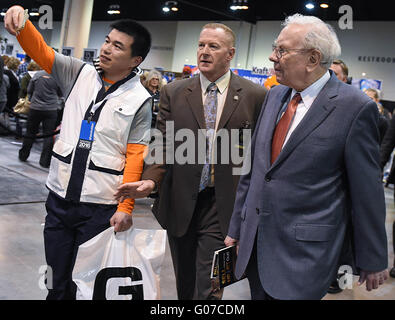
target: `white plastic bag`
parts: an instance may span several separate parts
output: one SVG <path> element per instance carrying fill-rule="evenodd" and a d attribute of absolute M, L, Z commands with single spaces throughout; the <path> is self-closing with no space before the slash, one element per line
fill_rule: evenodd
<path fill-rule="evenodd" d="M 131 228 L 124 232 L 113 233 L 115 228 L 111 227 L 85 243 L 79 246 L 76 262 L 73 271 L 73 280 L 77 286 L 76 300 L 83 300 L 143 300 L 149 300 L 160 299 L 160 271 L 165 252 L 166 236 L 166 230 L 146 230 Z"/>

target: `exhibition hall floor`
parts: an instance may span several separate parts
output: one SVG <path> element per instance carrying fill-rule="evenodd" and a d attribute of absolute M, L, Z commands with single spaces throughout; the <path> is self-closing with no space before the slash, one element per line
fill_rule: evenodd
<path fill-rule="evenodd" d="M 0 300 L 41 300 L 46 298 L 46 291 L 40 288 L 40 281 L 42 277 L 40 270 L 45 264 L 43 240 L 43 231 L 45 216 L 45 200 L 48 192 L 44 185 L 49 170 L 41 168 L 38 163 L 41 144 L 37 143 L 34 147 L 28 161 L 24 163 L 19 161 L 17 155 L 22 141 L 17 141 L 11 137 L 0 137 Z M 346 289 L 341 294 L 327 295 L 323 299 L 334 300 L 395 300 L 395 279 L 391 278 L 379 289 L 368 293 L 364 287 L 358 287 L 356 283 L 358 278 L 355 276 L 353 289 Z M 177 299 L 174 274 L 168 244 L 165 257 L 161 272 L 161 298 L 165 300 L 172 300 Z M 142 199 L 137 201 L 134 213 L 134 227 L 148 229 L 161 229 L 150 210 L 152 199 Z M 385 191 L 387 210 L 386 226 L 388 238 L 389 266 L 391 266 L 394 256 L 392 250 L 392 224 L 395 218 L 393 195 L 393 190 L 386 187 Z M 248 284 L 247 280 L 243 280 L 225 289 L 224 300 L 246 300 L 250 299 Z"/>

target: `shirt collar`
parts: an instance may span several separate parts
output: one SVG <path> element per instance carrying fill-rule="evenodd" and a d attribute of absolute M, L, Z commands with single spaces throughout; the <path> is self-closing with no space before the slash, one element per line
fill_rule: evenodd
<path fill-rule="evenodd" d="M 309 109 L 320 92 L 325 85 L 329 80 L 330 78 L 330 74 L 328 70 L 323 76 L 307 88 L 301 92 L 300 92 L 303 102 L 307 109 Z M 296 89 L 292 89 L 291 100 L 295 93 L 296 95 Z"/>
<path fill-rule="evenodd" d="M 221 95 L 225 91 L 229 84 L 231 75 L 231 71 L 229 69 L 226 73 L 215 81 L 216 84 Z M 200 75 L 200 82 L 203 93 L 205 94 L 209 85 L 210 85 L 211 81 L 209 81 L 201 72 Z"/>

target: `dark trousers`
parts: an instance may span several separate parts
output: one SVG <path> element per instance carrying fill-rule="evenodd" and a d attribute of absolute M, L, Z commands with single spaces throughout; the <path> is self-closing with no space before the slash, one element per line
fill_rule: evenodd
<path fill-rule="evenodd" d="M 43 134 L 48 135 L 52 134 L 56 128 L 56 123 L 58 114 L 57 110 L 49 111 L 42 111 L 38 110 L 30 109 L 28 117 L 25 137 L 23 140 L 23 145 L 19 152 L 19 157 L 22 161 L 26 161 L 30 154 L 30 151 L 34 142 L 36 134 L 38 133 L 40 123 L 44 124 L 43 125 Z M 44 138 L 43 147 L 40 159 L 40 165 L 44 167 L 49 167 L 51 159 L 53 145 L 54 141 L 54 136 L 47 137 L 49 138 Z"/>
<path fill-rule="evenodd" d="M 393 223 L 392 229 L 393 233 L 392 232 L 393 238 L 393 253 L 395 254 L 395 220 Z M 395 266 L 395 256 L 394 257 L 394 268 Z"/>
<path fill-rule="evenodd" d="M 249 282 L 251 295 L 251 300 L 277 300 L 272 297 L 265 291 L 263 287 L 259 276 L 257 260 L 257 245 L 255 239 L 255 243 L 251 255 L 246 271 L 247 278 Z"/>
<path fill-rule="evenodd" d="M 76 287 L 72 279 L 72 273 L 79 245 L 89 240 L 106 229 L 110 227 L 110 219 L 115 212 L 117 205 L 86 204 L 78 204 L 63 200 L 50 192 L 46 203 L 47 215 L 45 220 L 44 235 L 44 239 L 45 253 L 47 264 L 52 270 L 52 284 L 47 282 L 48 290 L 47 300 L 58 300 L 75 299 Z"/>
<path fill-rule="evenodd" d="M 199 193 L 196 206 L 192 220 L 186 234 L 181 237 L 168 236 L 171 253 L 176 277 L 178 299 L 183 300 L 218 300 L 222 298 L 223 290 L 214 293 L 212 290 L 210 275 L 214 251 L 224 247 L 224 238 L 221 232 L 217 212 L 214 188 L 207 188 Z"/>

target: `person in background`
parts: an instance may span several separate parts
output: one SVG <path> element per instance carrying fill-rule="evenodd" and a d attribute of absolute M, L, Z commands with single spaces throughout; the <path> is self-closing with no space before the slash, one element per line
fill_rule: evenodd
<path fill-rule="evenodd" d="M 369 88 L 364 91 L 366 94 L 368 96 L 375 102 L 378 108 L 379 112 L 379 122 L 378 126 L 380 134 L 380 146 L 382 142 L 388 128 L 391 117 L 390 113 L 384 108 L 380 102 L 378 89 L 377 90 L 373 88 Z"/>
<path fill-rule="evenodd" d="M 348 80 L 349 70 L 347 66 L 342 60 L 338 59 L 337 59 L 333 61 L 331 66 L 330 69 L 332 70 L 339 80 L 345 83 L 348 83 Z"/>
<path fill-rule="evenodd" d="M 380 150 L 381 167 L 383 171 L 390 159 L 395 147 L 395 116 L 393 116 L 391 120 L 381 145 Z M 391 169 L 389 174 L 386 180 L 386 185 L 395 183 L 395 161 L 393 161 Z M 393 245 L 393 251 L 395 255 L 395 222 L 395 220 L 392 227 Z M 390 271 L 390 276 L 395 278 L 395 256 L 394 257 L 393 266 Z M 395 189 L 394 191 L 394 204 L 395 202 Z"/>
<path fill-rule="evenodd" d="M 49 168 L 51 159 L 54 140 L 52 135 L 55 130 L 60 102 L 62 95 L 61 90 L 53 78 L 46 71 L 38 71 L 29 82 L 27 92 L 31 103 L 27 120 L 26 133 L 24 138 L 22 147 L 19 151 L 19 160 L 26 161 L 30 155 L 30 151 L 34 142 L 36 134 L 38 133 L 40 124 L 42 123 L 43 135 L 48 136 L 44 138 L 42 151 L 39 162 L 40 166 L 45 168 Z"/>
<path fill-rule="evenodd" d="M 4 73 L 4 62 L 3 58 L 0 58 L 0 135 L 6 135 L 10 132 L 3 127 L 6 127 L 6 114 L 4 113 L 3 112 L 6 107 L 7 101 L 7 92 L 10 85 L 8 76 Z"/>
<path fill-rule="evenodd" d="M 4 70 L 8 69 L 7 67 L 7 63 L 10 58 L 8 55 L 4 55 L 0 58 L 2 58 L 4 65 Z"/>
<path fill-rule="evenodd" d="M 157 116 L 159 109 L 160 95 L 160 91 L 162 87 L 162 76 L 160 72 L 156 70 L 151 70 L 148 74 L 145 83 L 145 87 L 152 97 L 153 98 L 152 111 L 152 122 L 151 126 L 155 128 Z"/>
<path fill-rule="evenodd" d="M 7 92 L 7 101 L 6 108 L 8 112 L 12 113 L 15 106 L 18 101 L 18 96 L 20 88 L 20 84 L 19 79 L 16 73 L 21 61 L 14 57 L 9 57 L 7 64 L 7 69 L 3 72 L 8 76 L 10 85 Z M 15 119 L 16 128 L 15 126 L 16 134 L 16 139 L 21 139 L 22 135 L 22 127 L 18 115 L 14 115 Z"/>
<path fill-rule="evenodd" d="M 31 58 L 27 55 L 26 54 L 24 60 L 23 58 L 23 63 L 20 64 L 18 68 L 16 73 L 19 79 L 21 80 L 28 71 L 28 67 L 31 62 Z"/>
<path fill-rule="evenodd" d="M 9 85 L 9 80 L 7 75 L 5 74 L 4 73 L 4 64 L 3 59 L 0 58 L 0 115 L 1 115 L 6 106 L 7 100 L 7 92 Z M 0 131 L 2 132 L 3 128 L 0 127 Z"/>
<path fill-rule="evenodd" d="M 27 95 L 27 89 L 30 81 L 37 71 L 41 70 L 41 67 L 36 63 L 32 61 L 32 62 L 29 63 L 27 70 L 28 70 L 22 78 L 20 82 L 19 98 L 25 98 Z"/>
<path fill-rule="evenodd" d="M 145 71 L 141 73 L 140 77 L 140 81 L 143 86 L 145 85 L 146 81 L 149 71 Z"/>
<path fill-rule="evenodd" d="M 184 66 L 181 77 L 181 79 L 185 79 L 190 78 L 192 73 L 192 69 L 188 66 Z"/>
<path fill-rule="evenodd" d="M 11 111 L 12 111 L 18 100 L 18 96 L 20 88 L 19 80 L 17 74 L 16 74 L 20 61 L 16 58 L 11 56 L 8 60 L 7 65 L 7 69 L 3 72 L 8 76 L 10 83 L 10 87 L 7 93 L 7 109 Z"/>
<path fill-rule="evenodd" d="M 392 118 L 392 114 L 386 109 L 384 107 L 380 102 L 380 91 L 374 88 L 369 88 L 363 91 L 373 100 L 374 101 L 375 101 L 378 107 L 379 111 L 379 113 L 383 116 L 388 120 L 389 120 Z"/>

